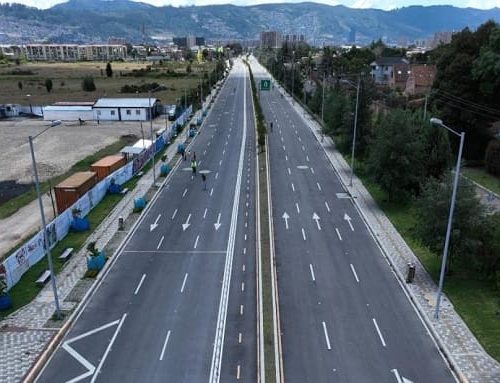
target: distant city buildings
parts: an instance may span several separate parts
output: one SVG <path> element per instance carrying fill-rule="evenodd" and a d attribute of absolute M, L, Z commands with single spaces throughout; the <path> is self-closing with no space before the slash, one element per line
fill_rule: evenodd
<path fill-rule="evenodd" d="M 429 44 L 430 48 L 434 49 L 435 48 L 441 44 L 448 44 L 452 41 L 452 37 L 455 32 L 447 31 L 443 31 L 445 32 L 438 32 L 434 33 L 433 38 L 431 39 Z"/>
<path fill-rule="evenodd" d="M 0 52 L 4 55 L 12 58 L 25 57 L 31 61 L 103 61 L 123 59 L 127 58 L 127 49 L 125 45 L 111 45 L 107 44 L 91 45 L 63 44 L 29 44 L 25 45 L 0 45 Z"/>
<path fill-rule="evenodd" d="M 297 47 L 302 44 L 305 44 L 305 38 L 303 34 L 285 34 L 283 38 L 283 45 L 285 45 L 288 47 Z"/>
<path fill-rule="evenodd" d="M 264 49 L 274 49 L 281 48 L 282 44 L 282 40 L 281 33 L 280 33 L 276 31 L 264 31 L 260 33 L 260 47 Z"/>
<path fill-rule="evenodd" d="M 173 43 L 179 48 L 188 50 L 195 46 L 204 46 L 205 44 L 205 38 L 203 37 L 190 36 L 187 36 L 183 37 L 174 37 L 173 39 Z"/>

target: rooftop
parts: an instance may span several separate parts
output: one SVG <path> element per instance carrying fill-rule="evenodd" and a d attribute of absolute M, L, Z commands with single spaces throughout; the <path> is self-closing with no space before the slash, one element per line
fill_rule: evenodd
<path fill-rule="evenodd" d="M 153 105 L 157 102 L 159 102 L 159 100 L 155 98 L 151 97 L 151 99 L 147 97 L 145 98 L 102 98 L 98 99 L 96 103 L 94 104 L 94 108 L 114 108 L 118 107 L 123 108 L 148 108 Z"/>

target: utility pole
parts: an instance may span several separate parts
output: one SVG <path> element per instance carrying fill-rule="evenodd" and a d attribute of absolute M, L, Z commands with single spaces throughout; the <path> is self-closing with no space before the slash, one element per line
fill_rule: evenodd
<path fill-rule="evenodd" d="M 424 111 L 423 116 L 424 122 L 426 119 L 427 111 L 428 99 L 428 95 L 425 95 Z"/>
<path fill-rule="evenodd" d="M 151 91 L 149 91 L 149 101 L 150 121 L 150 132 L 152 144 L 152 152 L 151 159 L 152 157 L 153 177 L 153 185 L 156 185 L 156 181 L 155 162 L 155 154 L 156 150 L 155 140 L 153 134 L 153 112 L 151 104 Z"/>
<path fill-rule="evenodd" d="M 294 69 L 295 61 L 295 52 L 293 49 L 292 54 L 293 54 L 292 63 L 292 101 L 293 103 L 294 95 L 294 77 L 295 73 Z"/>
<path fill-rule="evenodd" d="M 323 74 L 323 78 L 322 95 L 322 100 L 321 115 L 321 119 L 324 124 L 324 107 L 325 89 L 325 71 Z"/>
<path fill-rule="evenodd" d="M 355 147 L 357 130 L 358 110 L 359 100 L 360 80 L 360 76 L 358 76 L 358 83 L 356 89 L 356 97 L 355 118 L 354 124 L 353 141 L 352 147 L 351 164 L 351 170 L 350 181 L 349 186 L 353 187 L 352 186 L 354 170 L 354 163 Z"/>

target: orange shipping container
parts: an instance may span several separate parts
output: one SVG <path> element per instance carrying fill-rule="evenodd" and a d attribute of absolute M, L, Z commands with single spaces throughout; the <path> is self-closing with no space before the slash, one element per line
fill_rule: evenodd
<path fill-rule="evenodd" d="M 58 214 L 60 214 L 74 203 L 97 183 L 97 177 L 95 172 L 85 171 L 87 172 L 78 172 L 74 174 L 54 187 Z"/>
<path fill-rule="evenodd" d="M 103 158 L 96 162 L 90 166 L 90 170 L 96 173 L 99 181 L 103 179 L 121 167 L 126 164 L 126 159 L 121 155 L 111 155 Z"/>

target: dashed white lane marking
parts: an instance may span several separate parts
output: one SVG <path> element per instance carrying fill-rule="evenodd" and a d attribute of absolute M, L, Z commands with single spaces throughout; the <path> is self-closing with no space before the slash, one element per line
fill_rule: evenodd
<path fill-rule="evenodd" d="M 242 316 L 244 312 L 244 306 L 242 305 L 240 305 L 240 315 Z"/>
<path fill-rule="evenodd" d="M 338 228 L 335 228 L 337 235 L 340 241 L 342 241 L 342 238 Z"/>
<path fill-rule="evenodd" d="M 164 343 L 162 349 L 159 360 L 162 361 L 164 356 L 169 339 L 170 338 L 171 330 L 168 330 Z"/>
<path fill-rule="evenodd" d="M 245 284 L 243 281 L 241 284 L 241 291 L 244 292 L 245 288 Z"/>
<path fill-rule="evenodd" d="M 300 208 L 298 204 L 299 203 L 294 204 L 296 205 L 296 209 L 298 214 L 300 214 Z"/>
<path fill-rule="evenodd" d="M 331 350 L 331 346 L 329 337 L 328 332 L 326 326 L 326 324 L 323 320 L 322 324 L 325 338 L 328 351 L 329 350 Z"/>
<path fill-rule="evenodd" d="M 246 252 L 246 246 L 243 250 L 243 253 L 245 256 Z"/>
<path fill-rule="evenodd" d="M 291 175 L 291 170 L 289 167 L 287 170 L 289 175 Z"/>
<path fill-rule="evenodd" d="M 288 157 L 289 156 L 285 155 L 285 160 L 288 161 Z"/>
<path fill-rule="evenodd" d="M 358 283 L 360 282 L 355 269 L 353 265 L 354 264 L 350 264 L 350 267 L 355 278 Z"/>
<path fill-rule="evenodd" d="M 206 155 L 206 150 L 204 150 L 203 154 Z"/>
<path fill-rule="evenodd" d="M 186 188 L 183 193 L 182 196 L 183 198 L 185 196 L 188 190 L 187 188 Z"/>
<path fill-rule="evenodd" d="M 314 174 L 315 174 L 314 170 L 311 166 L 310 169 L 313 175 Z"/>
<path fill-rule="evenodd" d="M 137 295 L 143 283 L 145 278 L 146 278 L 146 274 L 143 274 L 134 292 L 134 295 Z"/>
<path fill-rule="evenodd" d="M 199 234 L 196 238 L 194 245 L 194 249 L 196 249 L 198 244 L 199 238 Z"/>
<path fill-rule="evenodd" d="M 213 193 L 213 188 L 211 188 L 210 195 L 211 197 Z"/>
<path fill-rule="evenodd" d="M 221 159 L 219 162 L 219 166 L 221 166 L 223 161 Z"/>
<path fill-rule="evenodd" d="M 315 276 L 312 264 L 308 265 L 310 266 L 310 270 L 312 281 L 315 282 Z"/>
<path fill-rule="evenodd" d="M 284 144 L 282 147 L 285 152 L 286 150 L 286 148 Z"/>
<path fill-rule="evenodd" d="M 302 235 L 305 242 L 306 239 L 306 235 L 304 229 L 305 228 L 300 229 L 302 230 Z"/>
<path fill-rule="evenodd" d="M 171 218 L 173 220 L 175 217 L 177 213 L 178 209 L 175 209 L 175 210 Z"/>
<path fill-rule="evenodd" d="M 183 293 L 183 292 L 185 288 L 186 282 L 188 277 L 188 273 L 186 273 L 184 277 L 180 292 Z"/>
<path fill-rule="evenodd" d="M 293 183 L 291 183 L 292 192 L 293 190 L 295 193 L 295 188 Z"/>
<path fill-rule="evenodd" d="M 237 365 L 237 369 L 236 378 L 238 380 L 240 380 L 241 369 L 240 365 Z"/>
<path fill-rule="evenodd" d="M 325 200 L 325 205 L 327 209 L 328 212 L 330 212 L 330 208 L 327 202 Z"/>
<path fill-rule="evenodd" d="M 243 264 L 242 267 L 242 271 L 245 272 L 246 268 L 245 264 Z"/>
<path fill-rule="evenodd" d="M 238 343 L 241 344 L 242 342 L 242 333 L 239 333 L 238 339 Z"/>
<path fill-rule="evenodd" d="M 164 236 L 162 236 L 157 246 L 157 250 L 160 248 L 164 240 Z"/>
<path fill-rule="evenodd" d="M 219 174 L 220 173 L 216 172 L 215 179 L 218 179 Z"/>
<path fill-rule="evenodd" d="M 205 208 L 203 216 L 203 219 L 207 218 L 206 217 L 207 212 L 208 208 Z"/>
<path fill-rule="evenodd" d="M 372 318 L 372 320 L 377 332 L 383 346 L 384 347 L 386 347 L 386 344 L 382 334 L 377 323 L 376 319 L 374 318 Z"/>
<path fill-rule="evenodd" d="M 225 148 L 222 153 L 224 156 L 225 154 L 225 150 L 226 152 Z"/>
<path fill-rule="evenodd" d="M 306 156 L 306 161 L 309 162 L 310 160 L 308 156 Z"/>
<path fill-rule="evenodd" d="M 322 189 L 321 188 L 321 184 L 320 186 L 319 182 L 317 182 L 317 186 L 320 192 Z"/>
<path fill-rule="evenodd" d="M 305 147 L 306 146 L 302 145 L 302 151 L 305 151 Z"/>
<path fill-rule="evenodd" d="M 281 142 L 284 142 L 284 138 L 282 136 L 281 138 Z"/>

